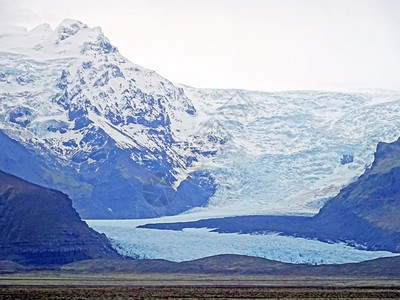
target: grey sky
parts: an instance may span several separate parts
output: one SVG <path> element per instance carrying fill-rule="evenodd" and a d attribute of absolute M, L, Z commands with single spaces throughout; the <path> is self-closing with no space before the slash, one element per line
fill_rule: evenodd
<path fill-rule="evenodd" d="M 49 23 L 54 28 L 63 18 L 75 18 L 91 26 L 101 26 L 103 31 L 128 59 L 145 67 L 153 69 L 170 80 L 200 87 L 241 88 L 263 90 L 355 88 L 362 87 L 400 89 L 400 0 L 299 0 L 228 0 L 115 0 L 111 1 L 79 0 L 58 1 L 54 0 L 0 0 L 0 23 L 22 25 L 31 28 L 41 23 Z"/>

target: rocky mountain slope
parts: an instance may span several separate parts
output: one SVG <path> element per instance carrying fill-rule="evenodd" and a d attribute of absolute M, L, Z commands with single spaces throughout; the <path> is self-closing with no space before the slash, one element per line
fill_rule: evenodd
<path fill-rule="evenodd" d="M 250 216 L 202 220 L 194 222 L 165 224 L 152 224 L 141 226 L 145 228 L 152 228 L 180 230 L 184 228 L 212 228 L 219 232 L 260 233 L 267 232 L 277 232 L 282 234 L 317 239 L 328 242 L 344 242 L 362 249 L 375 250 L 387 250 L 393 252 L 400 252 L 400 220 L 398 216 L 400 212 L 400 172 L 400 139 L 392 143 L 379 143 L 377 148 L 372 166 L 357 180 L 342 189 L 338 195 L 333 198 L 313 217 L 269 216 Z"/>
<path fill-rule="evenodd" d="M 26 265 L 40 265 L 44 266 L 65 264 L 70 262 L 87 259 L 102 258 L 116 258 L 120 257 L 110 244 L 106 236 L 96 232 L 83 222 L 73 208 L 72 203 L 68 196 L 58 191 L 49 189 L 33 184 L 4 172 L 0 171 L 0 260 L 7 260 Z"/>

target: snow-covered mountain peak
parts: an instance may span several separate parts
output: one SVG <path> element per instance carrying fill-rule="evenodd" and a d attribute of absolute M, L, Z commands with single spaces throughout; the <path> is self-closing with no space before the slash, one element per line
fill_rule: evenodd
<path fill-rule="evenodd" d="M 40 43 L 39 43 L 33 48 L 40 52 L 44 52 L 48 55 L 55 55 L 58 57 L 79 57 L 86 54 L 95 52 L 99 54 L 116 52 L 117 50 L 103 34 L 100 27 L 90 28 L 87 25 L 75 20 L 66 19 Z"/>
<path fill-rule="evenodd" d="M 88 28 L 89 27 L 85 24 L 77 20 L 69 19 L 67 19 L 69 18 L 65 19 L 57 26 L 55 30 L 59 35 L 61 40 L 63 40 L 73 35 L 74 35 L 81 30 Z"/>
<path fill-rule="evenodd" d="M 23 54 L 35 59 L 52 59 L 72 57 L 79 57 L 86 53 L 93 53 L 93 51 L 100 53 L 110 53 L 118 51 L 103 34 L 100 27 L 91 28 L 79 21 L 70 19 L 64 19 L 53 31 L 48 24 L 43 24 L 36 27 L 31 30 L 27 30 L 26 28 L 17 26 L 3 26 L 0 30 L 0 48 L 4 51 L 10 52 L 18 54 Z"/>
<path fill-rule="evenodd" d="M 46 24 L 29 31 L 23 28 L 0 29 L 0 108 L 0 129 L 26 147 L 48 158 L 56 165 L 71 168 L 86 180 L 100 169 L 106 170 L 117 168 L 112 175 L 115 181 L 122 175 L 121 182 L 139 181 L 129 196 L 119 195 L 124 202 L 134 196 L 141 202 L 137 215 L 164 214 L 144 203 L 141 186 L 154 173 L 178 192 L 180 184 L 188 179 L 195 180 L 194 173 L 202 169 L 195 166 L 196 162 L 202 161 L 205 155 L 196 136 L 196 110 L 182 88 L 175 87 L 171 82 L 154 72 L 131 62 L 121 55 L 104 35 L 99 27 L 91 28 L 79 21 L 66 19 L 53 31 Z M 165 211 L 182 211 L 194 205 L 185 203 L 187 197 L 181 197 L 183 204 L 167 207 Z M 65 190 L 60 186 L 49 184 L 73 195 L 76 187 L 68 185 Z M 121 208 L 111 203 L 106 206 L 120 216 Z M 106 202 L 113 201 L 114 195 L 105 196 L 104 192 L 96 197 L 107 197 Z M 205 195 L 188 199 L 202 199 L 199 204 L 204 206 Z M 113 182 L 117 188 L 122 183 Z M 120 165 L 114 164 L 118 159 Z M 189 187 L 195 190 L 200 187 Z"/>

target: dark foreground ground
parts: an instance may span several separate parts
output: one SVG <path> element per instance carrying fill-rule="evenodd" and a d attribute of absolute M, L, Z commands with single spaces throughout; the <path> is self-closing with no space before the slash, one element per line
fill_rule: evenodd
<path fill-rule="evenodd" d="M 265 298 L 280 299 L 319 298 L 326 299 L 391 299 L 389 298 L 398 299 L 400 296 L 399 290 L 387 288 L 368 288 L 364 289 L 356 288 L 289 288 L 239 287 L 232 288 L 220 287 L 94 287 L 59 287 L 55 288 L 43 287 L 32 287 L 16 288 L 0 289 L 0 295 L 1 299 L 155 299 L 216 299 L 233 299 L 237 298 L 246 299 L 261 299 Z"/>
<path fill-rule="evenodd" d="M 285 299 L 285 298 L 362 299 L 380 298 L 395 299 L 400 299 L 400 279 L 384 278 L 328 277 L 330 278 L 308 277 L 273 276 L 218 275 L 162 274 L 77 274 L 61 272 L 38 271 L 25 273 L 11 274 L 4 274 L 0 276 L 0 299 L 155 299 L 199 299 L 210 298 L 225 299 L 244 298 L 248 299 L 273 298 Z"/>

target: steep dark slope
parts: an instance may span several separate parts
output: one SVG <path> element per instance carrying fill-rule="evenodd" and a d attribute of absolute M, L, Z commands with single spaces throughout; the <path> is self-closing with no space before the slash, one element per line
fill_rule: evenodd
<path fill-rule="evenodd" d="M 0 260 L 11 260 L 22 264 L 45 265 L 57 265 L 90 258 L 118 258 L 119 256 L 111 246 L 105 235 L 101 235 L 90 228 L 80 218 L 76 211 L 72 208 L 71 201 L 68 196 L 60 192 L 35 185 L 12 175 L 0 171 Z"/>
<path fill-rule="evenodd" d="M 375 159 L 371 167 L 356 181 L 342 189 L 340 193 L 326 204 L 317 215 L 311 218 L 305 217 L 279 216 L 249 216 L 202 220 L 195 222 L 163 224 L 149 224 L 141 227 L 150 228 L 180 230 L 184 228 L 197 227 L 217 228 L 214 231 L 223 232 L 255 233 L 260 232 L 279 232 L 283 234 L 311 238 L 316 238 L 323 241 L 340 241 L 370 250 L 386 250 L 400 253 L 400 139 L 392 143 L 379 143 L 375 155 Z"/>

